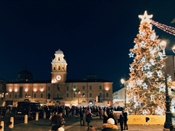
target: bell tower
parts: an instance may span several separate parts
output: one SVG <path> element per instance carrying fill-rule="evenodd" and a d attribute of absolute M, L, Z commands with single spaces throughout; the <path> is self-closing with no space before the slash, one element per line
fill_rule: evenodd
<path fill-rule="evenodd" d="M 64 60 L 64 55 L 62 51 L 60 49 L 56 51 L 55 52 L 55 58 L 52 60 L 51 65 L 52 65 L 51 72 L 51 83 L 65 82 L 66 81 L 67 69 L 67 63 L 65 59 Z"/>

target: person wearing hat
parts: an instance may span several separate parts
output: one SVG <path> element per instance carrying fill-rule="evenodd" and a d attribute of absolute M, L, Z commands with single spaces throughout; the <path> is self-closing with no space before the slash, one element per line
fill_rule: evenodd
<path fill-rule="evenodd" d="M 119 131 L 119 129 L 117 125 L 115 125 L 115 122 L 113 118 L 110 118 L 106 121 L 108 122 L 103 124 L 103 128 L 102 131 Z"/>

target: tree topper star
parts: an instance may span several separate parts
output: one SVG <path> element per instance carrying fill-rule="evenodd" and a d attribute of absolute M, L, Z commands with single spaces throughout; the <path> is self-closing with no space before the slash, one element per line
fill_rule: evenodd
<path fill-rule="evenodd" d="M 148 15 L 146 10 L 144 13 L 144 15 L 141 15 L 137 16 L 141 19 L 141 23 L 146 22 L 150 23 L 151 21 L 151 17 L 152 19 L 153 15 Z"/>

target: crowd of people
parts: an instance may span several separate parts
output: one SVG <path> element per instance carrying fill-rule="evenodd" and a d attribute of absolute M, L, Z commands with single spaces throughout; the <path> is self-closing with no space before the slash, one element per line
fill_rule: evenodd
<path fill-rule="evenodd" d="M 69 108 L 71 107 L 67 107 L 59 106 L 61 107 L 52 108 L 52 114 L 50 118 L 49 118 L 51 122 L 49 125 L 52 126 L 50 131 L 64 131 L 64 126 L 66 122 L 64 118 L 65 117 L 74 117 L 72 116 L 79 117 L 80 119 L 80 126 L 87 126 L 87 131 L 96 131 L 95 127 L 90 124 L 93 116 L 98 116 L 100 120 L 101 118 L 103 122 L 103 127 L 102 131 L 119 131 L 118 124 L 120 125 L 120 129 L 121 131 L 126 130 L 128 130 L 127 119 L 128 121 L 127 114 L 123 108 L 117 109 L 113 108 L 101 107 L 75 107 Z M 120 111 L 120 113 L 113 113 L 116 111 Z"/>

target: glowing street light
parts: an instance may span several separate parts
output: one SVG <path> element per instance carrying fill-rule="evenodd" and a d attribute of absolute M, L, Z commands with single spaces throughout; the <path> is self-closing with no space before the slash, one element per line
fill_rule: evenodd
<path fill-rule="evenodd" d="M 171 101 L 168 91 L 167 76 L 166 68 L 164 73 L 165 75 L 165 90 L 166 102 L 165 100 L 166 108 L 165 120 L 164 127 L 166 129 L 170 129 L 170 131 L 171 131 L 173 127 L 172 124 L 172 117 L 171 119 L 172 115 L 170 109 L 170 105 Z M 163 52 L 163 56 L 165 57 L 166 56 L 165 52 L 166 44 L 167 46 L 166 40 L 165 42 L 164 40 L 160 42 L 160 48 L 161 48 Z"/>
<path fill-rule="evenodd" d="M 123 78 L 121 78 L 120 81 L 123 86 L 125 90 L 125 109 L 126 107 L 126 89 L 125 84 L 126 80 Z"/>
<path fill-rule="evenodd" d="M 166 56 L 165 51 L 165 49 L 167 44 L 168 43 L 164 40 L 160 42 L 160 48 L 161 48 L 163 52 L 163 56 Z"/>

